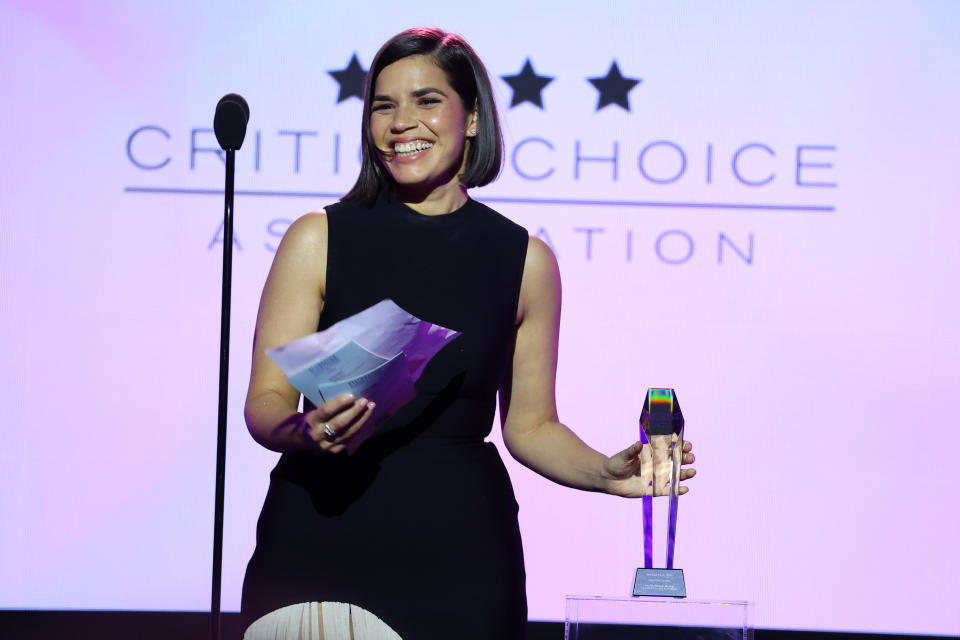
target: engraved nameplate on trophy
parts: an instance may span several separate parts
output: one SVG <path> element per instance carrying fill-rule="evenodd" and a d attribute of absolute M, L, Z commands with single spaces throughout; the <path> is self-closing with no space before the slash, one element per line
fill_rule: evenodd
<path fill-rule="evenodd" d="M 641 498 L 643 513 L 644 567 L 636 569 L 633 592 L 633 596 L 654 596 L 687 597 L 682 569 L 674 568 L 674 562 L 680 476 L 682 457 L 684 419 L 674 390 L 667 388 L 650 388 L 647 392 L 640 418 L 640 439 L 644 446 L 642 456 L 641 473 L 651 490 L 651 495 Z M 654 500 L 655 496 L 668 496 L 665 568 L 654 568 L 653 545 L 653 518 Z"/>

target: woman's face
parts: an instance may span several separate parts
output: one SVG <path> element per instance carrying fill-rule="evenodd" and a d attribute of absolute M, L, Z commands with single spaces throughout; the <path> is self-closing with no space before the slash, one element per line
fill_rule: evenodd
<path fill-rule="evenodd" d="M 460 97 L 449 84 L 444 73 L 429 56 L 413 55 L 399 60 L 385 67 L 376 79 L 371 107 L 371 132 L 382 161 L 400 187 L 429 193 L 448 186 L 459 187 L 459 177 L 464 163 L 467 138 L 474 136 L 469 131 L 476 126 L 475 113 L 468 113 L 463 107 Z"/>

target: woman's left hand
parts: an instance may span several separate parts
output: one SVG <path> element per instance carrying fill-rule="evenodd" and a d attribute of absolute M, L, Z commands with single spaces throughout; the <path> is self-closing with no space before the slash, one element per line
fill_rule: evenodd
<path fill-rule="evenodd" d="M 626 497 L 637 497 L 669 494 L 669 483 L 654 482 L 653 471 L 652 446 L 637 442 L 626 449 L 608 458 L 604 464 L 604 472 L 609 480 L 607 492 L 611 494 Z M 682 451 L 682 465 L 692 464 L 695 460 L 691 442 L 684 440 Z M 689 479 L 697 474 L 694 468 L 681 467 L 680 481 Z M 686 494 L 689 487 L 679 486 L 679 494 Z"/>

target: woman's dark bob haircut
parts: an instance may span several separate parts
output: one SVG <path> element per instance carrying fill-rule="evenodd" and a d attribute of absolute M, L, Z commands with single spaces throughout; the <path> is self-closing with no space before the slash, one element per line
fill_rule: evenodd
<path fill-rule="evenodd" d="M 466 187 L 483 186 L 493 181 L 501 170 L 503 154 L 503 141 L 489 77 L 484 66 L 474 51 L 460 36 L 431 27 L 417 27 L 402 32 L 385 43 L 376 55 L 366 78 L 365 85 L 361 143 L 362 155 L 360 175 L 353 187 L 342 200 L 371 205 L 380 194 L 392 192 L 394 182 L 390 174 L 382 164 L 370 128 L 371 110 L 375 84 L 381 71 L 394 62 L 413 55 L 429 55 L 444 73 L 450 85 L 459 96 L 466 112 L 477 110 L 477 133 L 469 145 L 464 170 L 459 181 Z"/>

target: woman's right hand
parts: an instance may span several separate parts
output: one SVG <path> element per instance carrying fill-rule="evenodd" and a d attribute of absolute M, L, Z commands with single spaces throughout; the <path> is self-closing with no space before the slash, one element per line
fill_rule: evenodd
<path fill-rule="evenodd" d="M 353 394 L 343 394 L 326 402 L 309 412 L 303 415 L 302 423 L 305 434 L 322 450 L 332 453 L 339 453 L 345 450 L 347 441 L 360 430 L 371 416 L 376 405 L 365 398 L 355 399 Z"/>

